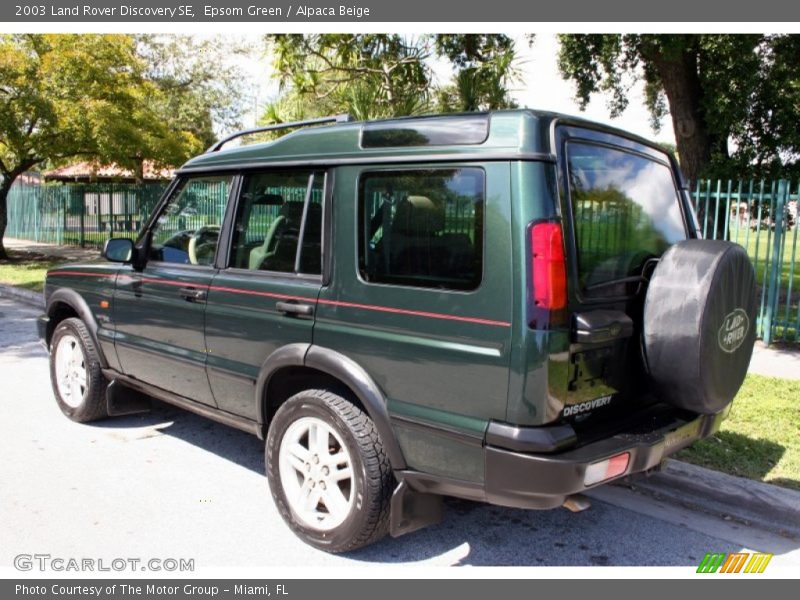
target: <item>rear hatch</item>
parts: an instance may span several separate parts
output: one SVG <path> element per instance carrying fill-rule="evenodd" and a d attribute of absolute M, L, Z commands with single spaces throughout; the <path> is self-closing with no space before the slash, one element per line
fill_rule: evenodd
<path fill-rule="evenodd" d="M 559 163 L 562 185 L 562 210 L 569 282 L 568 312 L 570 332 L 567 389 L 562 392 L 565 403 L 563 418 L 578 423 L 592 414 L 628 413 L 650 403 L 644 359 L 640 340 L 643 306 L 648 280 L 660 257 L 670 245 L 690 236 L 689 209 L 669 156 L 659 149 L 607 132 L 575 127 L 558 127 Z"/>

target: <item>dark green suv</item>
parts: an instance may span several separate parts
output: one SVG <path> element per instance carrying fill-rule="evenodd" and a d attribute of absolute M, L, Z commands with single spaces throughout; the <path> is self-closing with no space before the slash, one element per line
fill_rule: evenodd
<path fill-rule="evenodd" d="M 291 124 L 297 129 L 275 141 L 221 150 L 225 140 L 183 166 L 136 240 L 109 239 L 102 263 L 59 267 L 48 272 L 40 334 L 50 351 L 53 391 L 64 414 L 79 423 L 145 409 L 151 396 L 264 438 L 267 474 L 273 499 L 289 526 L 307 542 L 333 552 L 356 549 L 390 533 L 398 536 L 439 520 L 443 495 L 540 510 L 559 506 L 583 490 L 629 474 L 657 468 L 664 457 L 716 431 L 744 377 L 754 342 L 754 275 L 746 253 L 735 244 L 702 240 L 675 159 L 657 146 L 624 132 L 561 115 L 520 110 L 355 123 L 341 117 Z"/>

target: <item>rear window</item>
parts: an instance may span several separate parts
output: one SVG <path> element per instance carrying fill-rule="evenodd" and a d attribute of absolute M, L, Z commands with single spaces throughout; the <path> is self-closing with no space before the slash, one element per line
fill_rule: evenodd
<path fill-rule="evenodd" d="M 635 291 L 638 286 L 623 280 L 641 275 L 647 260 L 660 256 L 672 244 L 687 237 L 678 193 L 670 167 L 665 164 L 632 152 L 594 144 L 570 142 L 567 147 L 570 195 L 576 241 L 579 281 L 582 295 L 586 297 L 622 296 Z"/>

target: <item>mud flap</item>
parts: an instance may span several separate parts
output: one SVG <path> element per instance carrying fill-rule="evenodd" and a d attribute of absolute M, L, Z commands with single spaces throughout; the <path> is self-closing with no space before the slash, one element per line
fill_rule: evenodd
<path fill-rule="evenodd" d="M 106 393 L 107 412 L 109 416 L 120 416 L 143 413 L 151 411 L 151 397 L 125 386 L 117 381 L 111 381 L 107 388 Z"/>
<path fill-rule="evenodd" d="M 401 481 L 392 495 L 390 511 L 390 533 L 392 537 L 398 537 L 440 522 L 443 517 L 443 496 L 414 491 L 408 485 L 406 481 Z"/>

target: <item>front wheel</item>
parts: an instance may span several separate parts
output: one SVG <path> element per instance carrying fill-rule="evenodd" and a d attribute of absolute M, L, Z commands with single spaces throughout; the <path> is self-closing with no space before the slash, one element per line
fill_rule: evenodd
<path fill-rule="evenodd" d="M 61 411 L 72 420 L 78 422 L 88 422 L 103 418 L 108 416 L 105 395 L 107 382 L 102 374 L 99 356 L 96 348 L 85 324 L 79 318 L 68 318 L 58 324 L 52 336 L 50 350 L 50 376 L 55 397 Z"/>
<path fill-rule="evenodd" d="M 327 390 L 307 390 L 294 395 L 280 407 L 271 424 L 266 445 L 267 474 L 272 495 L 281 515 L 290 527 L 301 539 L 318 548 L 331 552 L 346 552 L 371 544 L 384 536 L 388 529 L 389 506 L 393 479 L 391 469 L 380 439 L 372 421 L 359 407 L 342 397 Z"/>

